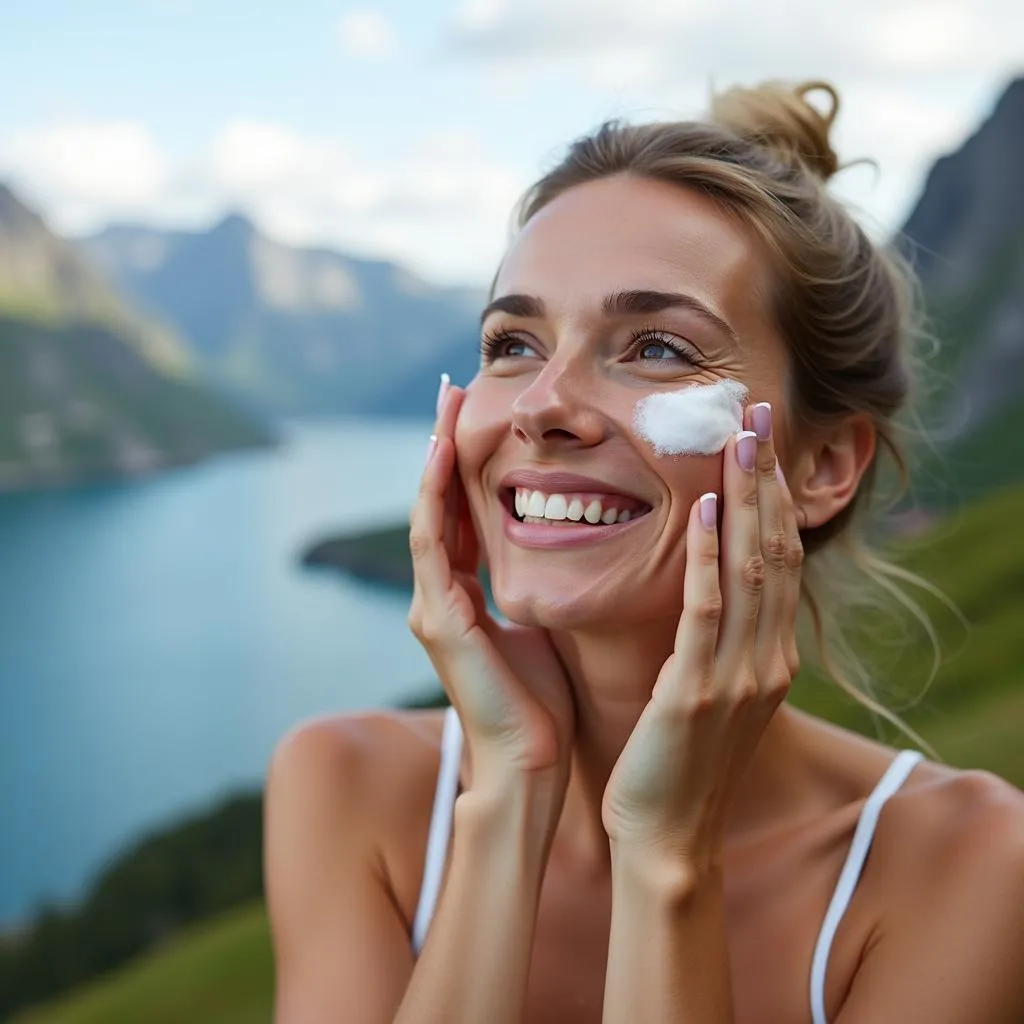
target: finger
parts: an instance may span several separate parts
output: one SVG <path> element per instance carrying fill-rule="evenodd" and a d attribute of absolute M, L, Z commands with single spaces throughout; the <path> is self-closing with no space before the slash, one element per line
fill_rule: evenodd
<path fill-rule="evenodd" d="M 708 687 L 714 680 L 716 652 L 722 615 L 722 595 L 720 587 L 719 548 L 717 518 L 718 497 L 712 492 L 704 495 L 692 505 L 687 527 L 683 606 L 676 636 L 675 650 L 679 663 L 678 679 L 685 680 L 685 685 Z"/>
<path fill-rule="evenodd" d="M 753 431 L 743 430 L 728 440 L 724 454 L 723 479 L 723 508 L 721 535 L 722 580 L 724 611 L 720 645 L 720 660 L 735 668 L 743 657 L 752 652 L 764 578 L 764 562 L 761 550 L 756 467 L 757 441 Z"/>
<path fill-rule="evenodd" d="M 436 438 L 433 443 L 421 481 L 417 499 L 411 514 L 409 539 L 414 579 L 414 606 L 425 602 L 437 606 L 451 586 L 451 563 L 443 541 L 447 516 L 446 495 L 454 467 L 455 453 L 450 438 Z"/>
<path fill-rule="evenodd" d="M 426 601 L 432 603 L 441 601 L 451 585 L 451 560 L 452 520 L 449 495 L 455 470 L 454 426 L 464 393 L 461 389 L 450 388 L 439 414 L 416 501 L 410 517 L 410 549 L 412 556 L 414 576 L 414 603 Z"/>
<path fill-rule="evenodd" d="M 783 605 L 787 580 L 785 557 L 787 542 L 783 520 L 783 499 L 776 472 L 777 459 L 775 455 L 771 404 L 763 401 L 749 410 L 751 424 L 757 436 L 756 474 L 758 493 L 759 543 L 764 562 L 764 583 L 761 596 L 756 631 L 756 665 L 767 668 L 778 655 L 782 641 L 781 632 Z"/>
<path fill-rule="evenodd" d="M 799 656 L 796 635 L 796 631 L 801 591 L 802 567 L 804 559 L 804 549 L 800 534 L 794 501 L 781 466 L 777 465 L 776 470 L 782 506 L 783 527 L 786 540 L 786 581 L 784 589 L 780 628 L 784 655 L 791 674 L 795 675 L 799 667 Z"/>

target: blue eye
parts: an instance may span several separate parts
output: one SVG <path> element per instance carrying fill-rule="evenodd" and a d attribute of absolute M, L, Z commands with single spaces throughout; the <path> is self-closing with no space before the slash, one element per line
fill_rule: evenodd
<path fill-rule="evenodd" d="M 660 360 L 678 358 L 681 354 L 675 349 L 663 342 L 645 342 L 637 355 L 642 359 Z"/>
<path fill-rule="evenodd" d="M 644 361 L 661 362 L 680 360 L 691 364 L 698 361 L 698 354 L 680 340 L 648 328 L 637 332 L 633 337 L 633 348 L 634 358 Z"/>
<path fill-rule="evenodd" d="M 484 335 L 481 340 L 481 353 L 485 362 L 489 363 L 501 358 L 519 358 L 537 356 L 529 344 L 510 332 L 503 330 L 499 330 L 494 333 Z"/>

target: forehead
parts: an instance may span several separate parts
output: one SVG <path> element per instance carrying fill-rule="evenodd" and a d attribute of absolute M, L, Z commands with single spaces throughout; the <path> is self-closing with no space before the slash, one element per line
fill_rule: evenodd
<path fill-rule="evenodd" d="M 738 331 L 746 317 L 761 314 L 768 267 L 750 232 L 708 197 L 692 189 L 658 181 L 622 175 L 573 186 L 537 213 L 516 237 L 503 262 L 495 284 L 494 295 L 522 293 L 538 296 L 555 317 L 599 308 L 602 296 L 618 290 L 641 289 L 688 292 L 731 321 Z"/>

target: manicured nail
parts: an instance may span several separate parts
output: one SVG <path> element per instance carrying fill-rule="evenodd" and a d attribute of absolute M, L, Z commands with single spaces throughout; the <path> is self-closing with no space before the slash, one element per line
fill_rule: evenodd
<path fill-rule="evenodd" d="M 425 464 L 429 464 L 432 455 L 436 447 L 437 439 L 437 434 L 431 434 L 429 438 L 425 459 Z"/>
<path fill-rule="evenodd" d="M 707 530 L 714 530 L 717 522 L 717 495 L 713 492 L 709 492 L 702 495 L 700 499 L 700 506 L 699 511 L 702 524 Z"/>
<path fill-rule="evenodd" d="M 754 405 L 751 409 L 751 419 L 755 433 L 759 441 L 763 441 L 767 440 L 771 437 L 772 427 L 772 416 L 770 403 L 766 402 L 762 402 Z"/>
<path fill-rule="evenodd" d="M 747 430 L 739 432 L 736 436 L 736 451 L 738 464 L 746 471 L 752 471 L 755 465 L 757 446 L 757 436 L 754 431 Z"/>
<path fill-rule="evenodd" d="M 441 373 L 439 388 L 436 403 L 436 415 L 440 415 L 444 400 L 450 386 L 450 376 L 446 373 Z"/>

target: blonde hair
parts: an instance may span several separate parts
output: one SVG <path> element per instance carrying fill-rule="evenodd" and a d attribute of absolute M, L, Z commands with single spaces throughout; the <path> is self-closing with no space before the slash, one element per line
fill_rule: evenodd
<path fill-rule="evenodd" d="M 876 697 L 868 674 L 856 659 L 834 612 L 858 603 L 874 604 L 868 591 L 878 587 L 912 613 L 926 631 L 936 652 L 931 677 L 937 669 L 937 640 L 928 616 L 901 585 L 909 582 L 936 594 L 932 585 L 874 553 L 864 534 L 865 515 L 876 497 L 879 456 L 893 459 L 902 495 L 909 477 L 896 416 L 908 407 L 915 387 L 915 350 L 924 335 L 917 282 L 907 262 L 897 252 L 875 245 L 850 213 L 824 186 L 841 166 L 829 138 L 841 102 L 835 88 L 825 80 L 789 84 L 771 81 L 752 88 L 733 88 L 712 97 L 708 120 L 631 124 L 611 120 L 572 144 L 563 160 L 524 193 L 515 218 L 520 229 L 545 206 L 574 185 L 615 175 L 631 175 L 699 190 L 752 230 L 770 255 L 774 270 L 770 312 L 790 351 L 787 384 L 792 433 L 825 427 L 855 413 L 870 417 L 880 443 L 853 499 L 827 523 L 800 531 L 807 556 L 801 592 L 821 665 L 843 690 L 861 705 L 892 723 L 935 756 L 927 744 Z M 808 101 L 813 93 L 827 101 L 823 108 Z"/>

